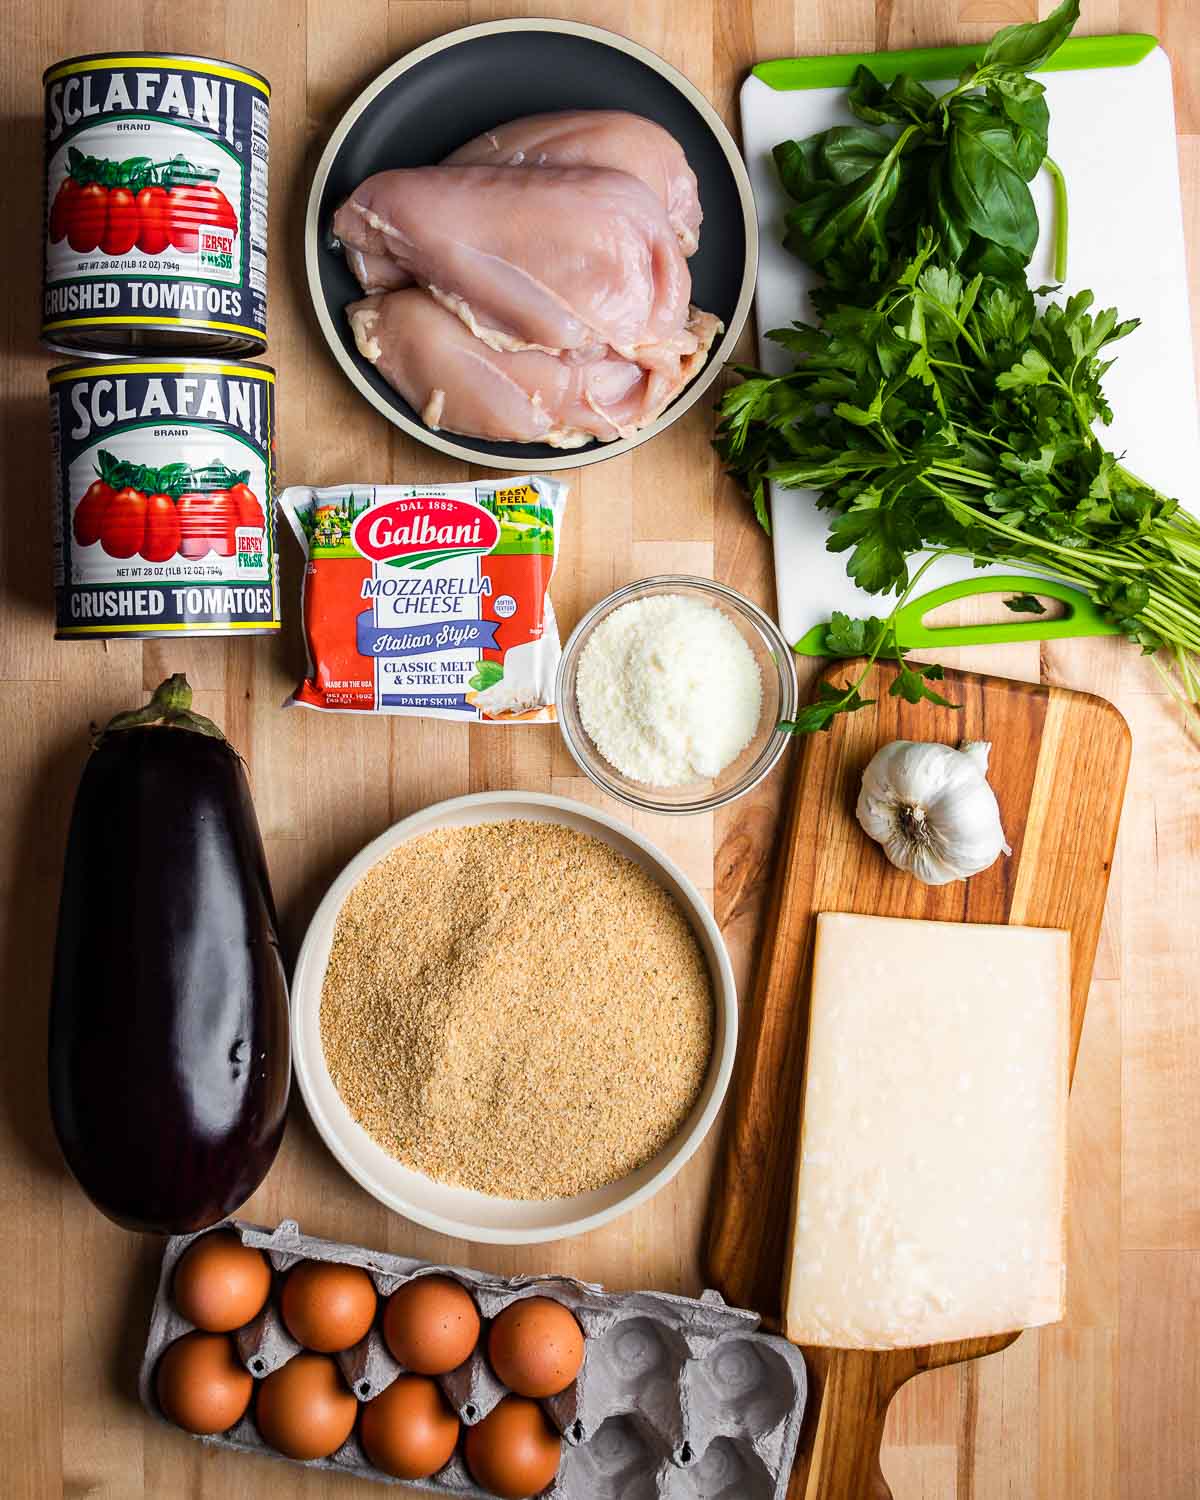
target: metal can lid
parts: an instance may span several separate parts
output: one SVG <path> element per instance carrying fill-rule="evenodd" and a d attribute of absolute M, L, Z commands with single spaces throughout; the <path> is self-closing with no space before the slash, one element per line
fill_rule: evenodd
<path fill-rule="evenodd" d="M 84 374 L 133 373 L 144 371 L 152 373 L 185 373 L 195 371 L 211 374 L 229 374 L 264 378 L 274 384 L 276 377 L 274 366 L 214 358 L 159 354 L 126 356 L 102 359 L 98 362 L 83 358 L 53 366 L 47 372 L 47 380 L 53 385 Z"/>
<path fill-rule="evenodd" d="M 133 358 L 258 358 L 268 347 L 265 334 L 247 332 L 244 336 L 210 331 L 193 325 L 170 322 L 134 327 L 117 322 L 115 331 L 85 322 L 68 331 L 43 327 L 40 342 L 49 351 L 70 357 L 112 361 Z M 122 341 L 127 332 L 128 342 Z"/>
<path fill-rule="evenodd" d="M 270 82 L 263 74 L 242 64 L 223 59 L 194 54 L 178 54 L 132 49 L 79 55 L 61 60 L 49 66 L 42 75 L 43 86 L 67 73 L 76 71 L 85 65 L 118 65 L 126 61 L 137 62 L 155 61 L 168 65 L 197 66 L 219 73 L 224 72 L 261 89 L 269 99 L 271 90 Z"/>

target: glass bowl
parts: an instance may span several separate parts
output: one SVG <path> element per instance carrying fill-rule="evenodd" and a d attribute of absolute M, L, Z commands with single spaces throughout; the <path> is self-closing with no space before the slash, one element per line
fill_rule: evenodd
<path fill-rule="evenodd" d="M 555 700 L 562 737 L 579 768 L 602 790 L 631 807 L 656 813 L 693 814 L 718 808 L 745 794 L 765 777 L 779 760 L 791 737 L 777 728 L 778 722 L 794 716 L 798 692 L 792 651 L 774 621 L 751 601 L 733 589 L 712 580 L 690 575 L 660 575 L 623 586 L 599 602 L 579 622 L 564 647 L 557 674 Z M 579 661 L 595 627 L 613 611 L 630 602 L 652 596 L 677 594 L 696 598 L 722 611 L 750 646 L 761 672 L 762 704 L 758 727 L 748 746 L 715 778 L 669 787 L 652 786 L 627 777 L 602 755 L 583 726 L 577 703 L 576 684 Z"/>

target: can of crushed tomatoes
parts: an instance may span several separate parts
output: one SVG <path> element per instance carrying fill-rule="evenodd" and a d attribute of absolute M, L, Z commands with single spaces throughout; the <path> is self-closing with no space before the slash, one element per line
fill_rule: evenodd
<path fill-rule="evenodd" d="M 79 57 L 56 64 L 45 72 L 45 159 L 43 343 L 64 353 L 102 356 L 144 350 L 222 354 L 257 354 L 266 348 L 267 204 L 269 85 L 261 75 L 235 64 L 199 57 L 134 52 Z"/>
<path fill-rule="evenodd" d="M 50 372 L 55 538 L 56 636 L 61 639 L 132 636 L 257 634 L 279 630 L 275 503 L 274 372 L 265 366 L 214 361 L 140 359 L 60 366 Z"/>

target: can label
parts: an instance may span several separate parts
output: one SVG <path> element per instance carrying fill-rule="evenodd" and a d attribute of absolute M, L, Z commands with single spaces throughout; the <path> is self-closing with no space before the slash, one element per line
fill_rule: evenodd
<path fill-rule="evenodd" d="M 203 361 L 142 361 L 58 368 L 50 373 L 55 521 L 55 579 L 59 637 L 175 632 L 206 634 L 279 628 L 274 492 L 274 374 L 264 367 Z"/>
<path fill-rule="evenodd" d="M 104 347 L 115 347 L 122 331 L 164 325 L 193 330 L 230 348 L 261 348 L 265 344 L 267 252 L 266 248 L 269 86 L 251 72 L 201 59 L 132 56 L 77 60 L 50 69 L 46 76 L 46 194 L 43 335 L 53 343 L 87 346 L 87 332 L 105 333 Z"/>

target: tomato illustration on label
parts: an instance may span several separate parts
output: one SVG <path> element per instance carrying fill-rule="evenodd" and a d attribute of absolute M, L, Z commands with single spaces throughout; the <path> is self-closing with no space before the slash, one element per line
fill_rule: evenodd
<path fill-rule="evenodd" d="M 80 548 L 99 544 L 106 555 L 123 560 L 138 555 L 148 562 L 165 562 L 177 555 L 195 561 L 214 553 L 221 558 L 232 557 L 237 550 L 238 529 L 265 532 L 266 518 L 261 501 L 247 483 L 249 472 L 241 474 L 218 462 L 197 470 L 182 462 L 156 468 L 122 459 L 100 449 L 98 475 L 77 502 L 72 518 L 72 535 Z"/>
<path fill-rule="evenodd" d="M 99 246 L 104 254 L 112 256 L 124 255 L 133 248 L 137 240 L 140 227 L 138 213 L 134 196 L 128 188 L 118 187 L 110 190 L 108 196 L 106 226 Z"/>
<path fill-rule="evenodd" d="M 115 492 L 112 487 L 101 479 L 95 479 L 81 498 L 75 510 L 73 520 L 73 534 L 77 543 L 82 546 L 92 545 L 100 539 L 102 519 L 108 504 Z"/>
<path fill-rule="evenodd" d="M 157 184 L 152 184 L 140 189 L 136 198 L 139 226 L 137 248 L 145 254 L 156 255 L 165 250 L 171 241 L 167 213 L 167 190 Z"/>
<path fill-rule="evenodd" d="M 144 542 L 147 496 L 131 486 L 125 486 L 114 494 L 102 515 L 100 542 L 105 552 L 115 558 L 129 558 L 139 552 Z"/>
<path fill-rule="evenodd" d="M 265 519 L 261 503 L 258 498 L 246 483 L 240 482 L 232 486 L 230 492 L 237 506 L 238 526 L 262 529 L 265 525 Z"/>
<path fill-rule="evenodd" d="M 194 252 L 198 247 L 200 230 L 208 225 L 236 231 L 237 219 L 232 206 L 221 190 L 209 182 L 196 185 L 182 184 L 171 188 L 168 194 L 168 211 L 171 239 L 177 249 Z"/>
<path fill-rule="evenodd" d="M 78 253 L 87 253 L 97 248 L 103 235 L 107 217 L 107 190 L 97 183 L 91 182 L 80 186 L 79 190 L 73 197 L 66 216 L 66 236 L 70 247 Z"/>
<path fill-rule="evenodd" d="M 169 495 L 158 493 L 147 497 L 145 532 L 140 554 L 149 562 L 163 562 L 178 554 L 181 540 L 181 523 L 175 503 Z"/>
<path fill-rule="evenodd" d="M 75 252 L 82 255 L 98 248 L 107 256 L 120 257 L 136 248 L 146 255 L 157 255 L 171 247 L 188 253 L 197 251 L 201 229 L 212 227 L 236 233 L 239 223 L 233 205 L 216 183 L 218 169 L 201 167 L 181 155 L 160 162 L 141 155 L 120 161 L 85 154 L 74 147 L 68 149 L 68 173 L 56 191 L 49 215 L 48 235 L 52 245 L 65 239 Z"/>
<path fill-rule="evenodd" d="M 199 558 L 207 555 L 210 551 L 224 557 L 232 556 L 236 546 L 237 510 L 233 497 L 227 489 L 208 493 L 197 492 L 182 495 L 179 501 L 179 513 L 181 532 L 180 552 L 184 557 Z"/>
<path fill-rule="evenodd" d="M 79 183 L 69 174 L 59 186 L 52 205 L 49 224 L 49 236 L 52 243 L 60 243 L 66 236 L 70 220 L 71 203 L 81 190 Z"/>

